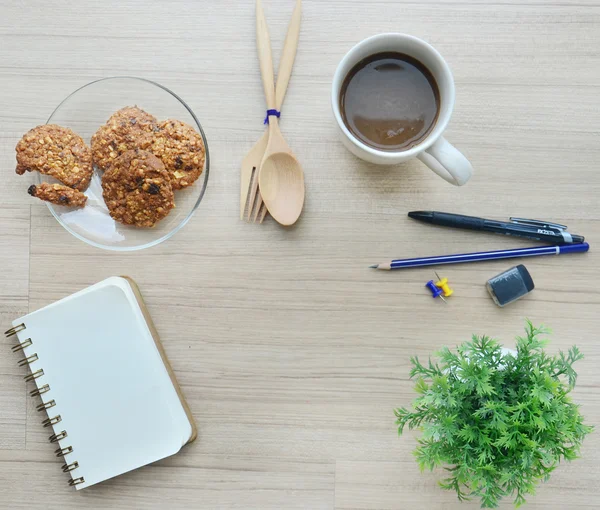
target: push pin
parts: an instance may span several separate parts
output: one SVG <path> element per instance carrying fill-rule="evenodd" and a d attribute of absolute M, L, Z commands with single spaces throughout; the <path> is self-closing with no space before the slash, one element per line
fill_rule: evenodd
<path fill-rule="evenodd" d="M 435 284 L 435 287 L 442 290 L 445 297 L 449 297 L 450 296 L 454 293 L 453 289 L 450 288 L 448 284 L 448 279 L 446 278 L 440 278 L 436 271 L 435 273 L 438 280 Z"/>
<path fill-rule="evenodd" d="M 440 297 L 445 303 L 446 301 L 442 295 L 443 291 L 438 288 L 434 283 L 433 280 L 431 280 L 427 282 L 425 286 L 431 291 L 433 299 L 434 298 Z"/>

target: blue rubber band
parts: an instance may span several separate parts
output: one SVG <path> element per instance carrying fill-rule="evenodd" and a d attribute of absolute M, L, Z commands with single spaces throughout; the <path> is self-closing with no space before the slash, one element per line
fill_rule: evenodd
<path fill-rule="evenodd" d="M 278 118 L 280 118 L 281 112 L 275 109 L 268 109 L 266 113 L 266 118 L 265 116 L 264 124 L 269 124 L 269 117 L 271 116 L 275 116 Z"/>

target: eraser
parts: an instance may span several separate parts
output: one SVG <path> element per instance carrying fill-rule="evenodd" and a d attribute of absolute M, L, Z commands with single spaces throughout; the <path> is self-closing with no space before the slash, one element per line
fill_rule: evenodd
<path fill-rule="evenodd" d="M 497 305 L 502 307 L 525 296 L 534 289 L 534 284 L 530 274 L 524 265 L 518 265 L 488 280 L 486 286 L 492 298 Z"/>

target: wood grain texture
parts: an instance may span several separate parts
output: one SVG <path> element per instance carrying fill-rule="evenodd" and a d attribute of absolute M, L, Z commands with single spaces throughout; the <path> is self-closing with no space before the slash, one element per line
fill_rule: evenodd
<path fill-rule="evenodd" d="M 7 340 L 0 341 L 0 509 L 121 509 L 140 508 L 404 510 L 409 509 L 476 509 L 435 487 L 441 473 L 420 474 L 411 455 L 415 435 L 397 437 L 392 410 L 414 398 L 408 375 L 410 355 L 426 356 L 444 345 L 454 346 L 474 333 L 487 333 L 512 346 L 527 317 L 554 329 L 551 353 L 576 343 L 587 356 L 579 365 L 579 384 L 574 395 L 589 423 L 600 423 L 600 345 L 600 291 L 595 284 L 600 258 L 594 250 L 600 236 L 598 125 L 600 121 L 600 3 L 596 0 L 447 0 L 412 2 L 340 0 L 304 0 L 299 47 L 281 118 L 281 129 L 305 171 L 307 190 L 304 213 L 295 227 L 284 230 L 269 218 L 259 227 L 238 220 L 239 162 L 263 132 L 264 97 L 255 45 L 255 12 L 252 0 L 221 2 L 109 0 L 99 3 L 84 0 L 73 10 L 71 2 L 3 2 L 0 8 L 0 158 L 4 191 L 0 213 L 0 329 L 7 329 L 13 319 L 112 275 L 127 274 L 137 281 L 199 427 L 199 439 L 176 456 L 78 493 L 69 488 L 32 400 Z M 76 88 L 96 78 L 128 74 L 156 80 L 178 93 L 199 116 L 209 141 L 213 165 L 205 199 L 189 225 L 163 245 L 139 253 L 113 254 L 84 245 L 61 228 L 44 205 L 25 194 L 32 177 L 14 174 L 14 144 L 27 129 L 44 122 L 58 103 Z M 453 188 L 417 162 L 391 168 L 373 167 L 354 158 L 340 144 L 330 109 L 329 86 L 337 63 L 351 46 L 365 37 L 385 31 L 403 31 L 427 39 L 446 57 L 456 77 L 457 103 L 446 137 L 471 159 L 476 173 L 464 188 Z M 589 240 L 593 251 L 583 256 L 540 258 L 526 261 L 537 287 L 530 296 L 502 310 L 494 305 L 483 287 L 486 280 L 513 265 L 508 261 L 444 268 L 456 292 L 447 305 L 431 300 L 423 284 L 434 276 L 428 268 L 392 273 L 368 271 L 365 266 L 392 258 L 524 246 L 526 242 L 423 226 L 406 219 L 407 210 L 434 209 L 499 218 L 511 215 L 562 221 Z M 582 460 L 562 465 L 530 501 L 532 509 L 596 508 L 600 443 L 596 432 L 585 441 Z M 293 0 L 263 0 L 276 67 L 294 5 Z"/>

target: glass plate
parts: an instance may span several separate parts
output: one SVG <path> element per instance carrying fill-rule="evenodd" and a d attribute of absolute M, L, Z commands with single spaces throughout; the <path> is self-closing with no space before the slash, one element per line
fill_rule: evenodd
<path fill-rule="evenodd" d="M 111 218 L 102 196 L 101 178 L 103 173 L 95 168 L 89 188 L 84 192 L 88 199 L 85 208 L 70 208 L 47 203 L 52 214 L 64 228 L 76 237 L 91 245 L 107 250 L 126 251 L 140 250 L 161 243 L 173 235 L 187 223 L 199 205 L 205 192 L 208 180 L 210 162 L 208 142 L 200 123 L 187 104 L 174 93 L 162 85 L 145 79 L 132 77 L 113 77 L 94 81 L 76 90 L 59 104 L 48 120 L 47 124 L 56 124 L 73 129 L 89 144 L 92 136 L 100 126 L 104 124 L 112 114 L 123 107 L 136 105 L 160 120 L 176 119 L 191 125 L 201 134 L 206 150 L 205 168 L 198 180 L 187 188 L 175 191 L 175 208 L 153 228 L 138 228 L 121 224 Z M 56 182 L 49 176 L 38 174 L 38 181 Z"/>

